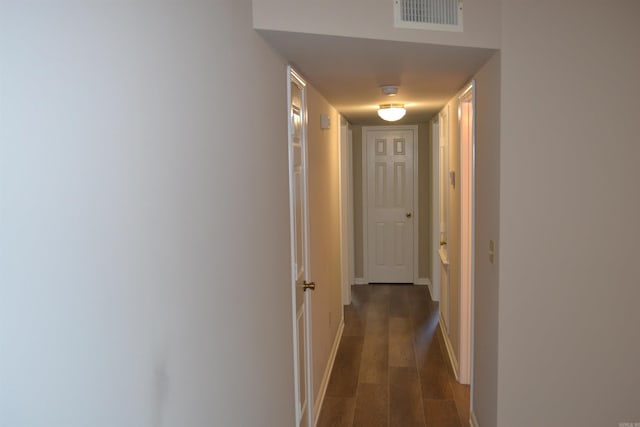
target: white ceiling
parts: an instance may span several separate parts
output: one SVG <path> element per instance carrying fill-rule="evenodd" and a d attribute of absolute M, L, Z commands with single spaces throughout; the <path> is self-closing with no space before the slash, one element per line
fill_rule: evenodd
<path fill-rule="evenodd" d="M 353 124 L 371 125 L 388 123 L 378 118 L 376 112 L 378 104 L 393 102 L 404 103 L 407 108 L 407 115 L 399 123 L 413 123 L 424 122 L 438 112 L 491 56 L 495 51 L 491 49 L 472 48 L 388 41 L 260 30 L 261 35 L 277 50 L 342 114 Z M 379 87 L 385 84 L 399 84 L 399 94 L 394 97 L 385 97 Z"/>

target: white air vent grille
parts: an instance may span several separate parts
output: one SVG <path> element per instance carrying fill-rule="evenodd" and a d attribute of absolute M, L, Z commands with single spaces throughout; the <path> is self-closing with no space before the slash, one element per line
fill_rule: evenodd
<path fill-rule="evenodd" d="M 434 30 L 457 31 L 462 31 L 462 0 L 393 0 L 394 4 L 395 26 L 401 28 L 425 29 Z"/>

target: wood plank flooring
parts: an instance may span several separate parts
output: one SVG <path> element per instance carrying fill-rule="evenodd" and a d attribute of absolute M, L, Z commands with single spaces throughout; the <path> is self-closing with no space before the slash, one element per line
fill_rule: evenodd
<path fill-rule="evenodd" d="M 328 386 L 318 424 L 321 427 L 464 427 L 469 425 L 469 387 L 457 383 L 451 370 L 438 323 L 438 305 L 430 299 L 427 286 L 397 285 L 363 285 L 352 287 L 352 304 L 345 307 L 345 326 Z"/>

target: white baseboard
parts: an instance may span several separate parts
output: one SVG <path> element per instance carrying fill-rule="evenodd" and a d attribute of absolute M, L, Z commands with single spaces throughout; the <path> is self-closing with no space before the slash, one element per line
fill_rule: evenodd
<path fill-rule="evenodd" d="M 443 324 L 442 315 L 440 315 L 440 319 L 439 323 L 446 349 L 449 356 L 450 361 L 455 378 L 458 382 L 459 378 L 459 366 L 449 337 L 444 328 Z"/>
<path fill-rule="evenodd" d="M 368 283 L 364 278 L 360 277 L 356 277 L 355 279 L 354 277 L 354 284 L 357 285 L 367 285 Z"/>
<path fill-rule="evenodd" d="M 319 390 L 314 403 L 314 426 L 317 425 L 322 406 L 334 363 L 343 332 L 344 328 L 344 318 L 338 328 L 325 370 Z"/>
<path fill-rule="evenodd" d="M 469 421 L 470 427 L 479 427 L 479 424 L 475 414 L 475 412 L 471 411 L 470 415 L 470 419 Z"/>

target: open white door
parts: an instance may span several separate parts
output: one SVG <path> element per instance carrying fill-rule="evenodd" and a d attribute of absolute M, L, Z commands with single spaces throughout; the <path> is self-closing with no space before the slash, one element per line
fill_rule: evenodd
<path fill-rule="evenodd" d="M 440 260 L 439 274 L 440 278 L 439 294 L 440 298 L 440 323 L 442 328 L 447 332 L 450 325 L 450 292 L 448 247 L 449 213 L 450 170 L 449 163 L 449 107 L 447 105 L 439 114 L 439 196 L 439 248 L 438 253 Z"/>
<path fill-rule="evenodd" d="M 309 281 L 308 211 L 307 204 L 307 179 L 306 98 L 305 81 L 289 66 L 287 71 L 288 85 L 289 138 L 289 172 L 292 264 L 294 351 L 295 400 L 296 406 L 296 426 L 301 427 L 311 427 L 313 423 L 313 393 L 311 369 L 311 349 L 310 332 L 311 328 L 310 299 L 307 290 L 313 290 L 315 285 Z"/>

